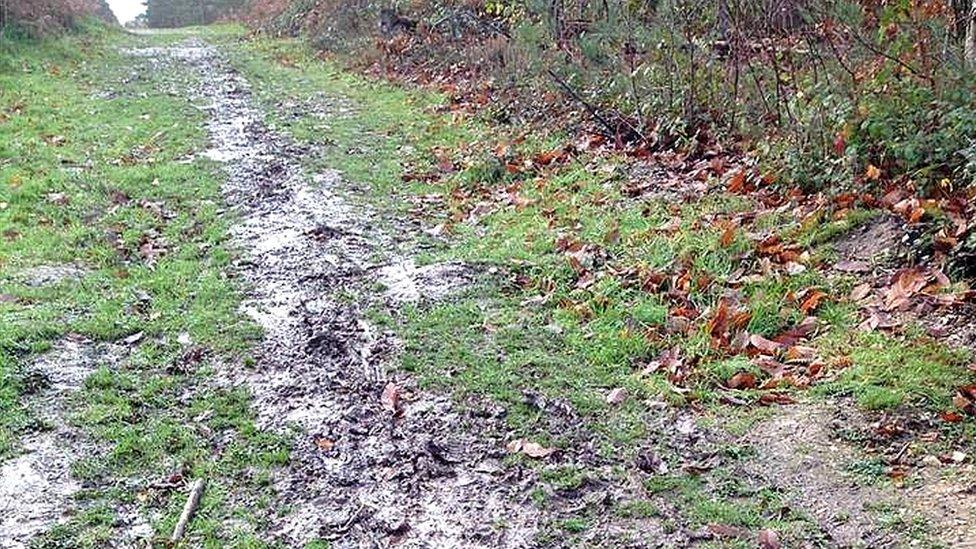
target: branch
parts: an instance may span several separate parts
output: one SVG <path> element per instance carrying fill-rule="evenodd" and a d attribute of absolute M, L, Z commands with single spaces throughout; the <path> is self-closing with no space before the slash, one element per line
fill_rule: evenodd
<path fill-rule="evenodd" d="M 195 481 L 191 489 L 179 519 L 175 527 L 170 541 L 176 542 L 180 540 L 184 535 L 189 522 L 198 506 L 205 486 L 205 480 L 201 478 Z"/>
<path fill-rule="evenodd" d="M 601 115 L 597 109 L 583 98 L 566 82 L 561 78 L 551 69 L 546 69 L 549 75 L 569 96 L 583 105 L 592 117 L 610 132 L 610 137 L 616 137 L 618 134 L 618 127 L 609 122 L 605 117 Z M 628 128 L 636 134 L 642 141 L 647 141 L 641 131 L 628 122 L 624 121 Z"/>

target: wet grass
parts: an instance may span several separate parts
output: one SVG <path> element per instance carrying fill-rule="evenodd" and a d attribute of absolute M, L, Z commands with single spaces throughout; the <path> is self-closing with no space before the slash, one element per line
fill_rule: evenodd
<path fill-rule="evenodd" d="M 207 160 L 185 160 L 206 147 L 203 115 L 186 96 L 166 93 L 170 84 L 176 92 L 194 83 L 186 72 L 149 67 L 122 55 L 117 48 L 144 44 L 151 40 L 91 28 L 87 34 L 37 42 L 3 41 L 0 61 L 0 296 L 0 397 L 0 457 L 17 454 L 19 437 L 27 432 L 32 420 L 22 404 L 33 357 L 55 345 L 65 334 L 79 334 L 97 341 L 115 341 L 140 332 L 142 336 L 122 361 L 100 365 L 72 400 L 73 412 L 67 420 L 84 432 L 99 451 L 78 460 L 73 471 L 87 486 L 77 497 L 81 511 L 49 534 L 42 543 L 51 546 L 103 546 L 118 539 L 126 508 L 140 511 L 162 537 L 171 531 L 186 496 L 182 489 L 150 489 L 149 485 L 179 472 L 186 478 L 206 477 L 210 483 L 189 535 L 193 543 L 255 545 L 263 527 L 256 517 L 264 504 L 269 469 L 287 459 L 288 449 L 283 441 L 257 431 L 245 392 L 215 387 L 210 381 L 216 365 L 241 363 L 258 330 L 238 314 L 239 289 L 228 273 L 233 252 L 227 246 L 228 218 L 221 216 L 220 168 Z M 29 285 L 31 267 L 77 265 L 83 275 L 42 286 Z M 152 43 L 172 42 L 178 37 L 165 35 Z"/>
<path fill-rule="evenodd" d="M 751 197 L 715 192 L 687 205 L 660 198 L 633 199 L 620 194 L 625 171 L 615 158 L 582 156 L 532 178 L 510 172 L 493 153 L 511 128 L 495 128 L 474 116 L 441 114 L 444 98 L 349 74 L 316 57 L 307 47 L 292 41 L 258 39 L 231 53 L 237 65 L 246 73 L 273 120 L 301 140 L 321 146 L 324 155 L 308 160 L 307 169 L 336 168 L 352 181 L 364 185 L 368 200 L 400 214 L 408 213 L 411 196 L 438 195 L 444 203 L 425 212 L 428 226 L 466 217 L 471 208 L 457 196 L 485 197 L 514 184 L 523 202 L 517 206 L 493 204 L 475 223 L 453 222 L 449 246 L 422 247 L 421 261 L 461 260 L 482 266 L 487 274 L 467 292 L 440 303 L 372 311 L 371 320 L 397 331 L 406 344 L 401 366 L 429 387 L 451 390 L 460 398 L 487 397 L 504 406 L 514 434 L 566 449 L 572 440 L 553 430 L 545 412 L 527 402 L 526 392 L 569 403 L 594 435 L 600 455 L 628 461 L 649 435 L 647 417 L 660 401 L 706 409 L 702 422 L 736 437 L 776 410 L 728 407 L 725 385 L 734 374 L 748 372 L 761 382 L 769 378 L 747 357 L 716 349 L 705 330 L 661 335 L 673 314 L 666 297 L 605 276 L 584 289 L 576 286 L 577 275 L 555 243 L 567 234 L 600 247 L 607 263 L 673 275 L 681 268 L 690 272 L 689 304 L 700 311 L 714 310 L 752 245 L 741 231 L 726 243 L 723 225 L 701 220 L 730 218 L 756 208 Z M 910 405 L 929 412 L 947 409 L 954 389 L 973 378 L 964 367 L 966 354 L 945 352 L 919 338 L 856 333 L 857 311 L 844 299 L 857 280 L 826 277 L 813 269 L 792 274 L 780 273 L 734 285 L 749 316 L 747 332 L 772 338 L 807 317 L 794 296 L 811 287 L 829 295 L 814 312 L 821 326 L 813 341 L 828 371 L 811 396 L 824 399 L 852 396 L 868 410 Z M 662 500 L 670 501 L 671 519 L 684 525 L 729 524 L 754 531 L 768 526 L 802 539 L 812 536 L 804 517 L 782 518 L 780 494 L 739 492 L 723 467 L 702 477 L 649 478 L 645 496 L 620 505 L 620 516 L 655 515 Z M 836 258 L 831 240 L 874 218 L 878 212 L 854 209 L 843 218 L 810 218 L 801 222 L 782 210 L 766 212 L 751 226 L 807 248 L 814 262 Z M 582 483 L 586 473 L 572 469 L 545 470 L 532 499 L 546 507 L 554 494 Z M 642 373 L 644 367 L 668 348 L 696 364 L 679 388 L 663 373 Z M 530 158 L 565 142 L 565 136 L 529 136 L 511 145 L 514 157 Z M 544 536 L 580 536 L 593 521 L 585 512 L 550 526 Z M 437 175 L 433 184 L 411 176 L 435 169 L 447 156 L 454 173 Z M 619 405 L 608 404 L 605 396 L 614 388 L 626 388 L 629 397 Z M 736 390 L 731 395 L 746 402 L 760 398 L 760 390 Z M 781 392 L 797 395 L 797 388 L 782 387 Z M 731 461 L 751 459 L 747 452 Z"/>

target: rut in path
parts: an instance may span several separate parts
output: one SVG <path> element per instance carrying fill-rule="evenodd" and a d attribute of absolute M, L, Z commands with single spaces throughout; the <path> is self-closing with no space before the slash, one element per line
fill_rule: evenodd
<path fill-rule="evenodd" d="M 522 472 L 502 469 L 504 424 L 498 413 L 486 417 L 455 408 L 448 397 L 419 392 L 407 378 L 392 379 L 383 365 L 395 354 L 396 342 L 390 335 L 377 333 L 363 318 L 362 310 L 376 295 L 371 291 L 381 274 L 405 262 L 395 241 L 378 228 L 378 213 L 340 198 L 352 186 L 334 171 L 306 178 L 298 159 L 316 151 L 304 149 L 267 126 L 252 100 L 248 84 L 213 47 L 195 39 L 180 46 L 142 51 L 142 55 L 166 56 L 193 67 L 203 82 L 195 92 L 211 103 L 210 135 L 214 146 L 208 156 L 226 163 L 225 195 L 238 221 L 232 235 L 246 257 L 237 267 L 252 289 L 244 308 L 266 331 L 253 371 L 224 372 L 231 381 L 249 385 L 262 428 L 295 434 L 291 461 L 274 482 L 280 516 L 272 517 L 273 536 L 291 545 L 317 538 L 331 539 L 336 546 L 387 545 L 395 541 L 408 546 L 467 547 L 529 546 L 539 523 L 536 512 L 527 502 Z M 401 389 L 401 410 L 396 417 L 380 401 L 385 386 L 393 381 Z M 456 284 L 456 280 L 440 280 L 427 274 L 426 283 Z M 458 269 L 444 269 L 445 277 Z"/>

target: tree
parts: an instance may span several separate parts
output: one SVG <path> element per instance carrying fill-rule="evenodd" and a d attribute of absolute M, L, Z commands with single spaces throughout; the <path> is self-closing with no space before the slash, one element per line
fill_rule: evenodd
<path fill-rule="evenodd" d="M 176 27 L 192 25 L 207 24 L 232 16 L 246 5 L 246 0 L 146 0 L 147 9 L 146 14 L 148 26 L 153 27 Z"/>
<path fill-rule="evenodd" d="M 968 14 L 964 44 L 964 52 L 966 64 L 970 68 L 976 68 L 976 0 L 972 0 L 971 6 Z"/>

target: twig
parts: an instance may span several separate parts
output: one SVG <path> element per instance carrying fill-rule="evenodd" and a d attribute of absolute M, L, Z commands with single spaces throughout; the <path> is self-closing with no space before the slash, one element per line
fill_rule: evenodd
<path fill-rule="evenodd" d="M 202 493 L 205 486 L 205 480 L 202 478 L 195 480 L 182 511 L 181 515 L 175 527 L 170 541 L 176 542 L 180 540 L 184 535 L 188 524 L 193 514 L 199 505 Z"/>
<path fill-rule="evenodd" d="M 603 126 L 610 132 L 609 137 L 616 137 L 618 133 L 618 129 L 600 114 L 598 110 L 583 98 L 570 86 L 551 69 L 547 69 L 548 73 L 559 86 L 571 97 L 583 105 L 593 118 Z M 624 123 L 643 141 L 647 141 L 642 133 L 632 125 L 624 121 Z"/>

